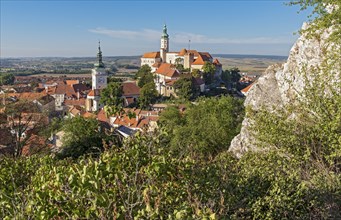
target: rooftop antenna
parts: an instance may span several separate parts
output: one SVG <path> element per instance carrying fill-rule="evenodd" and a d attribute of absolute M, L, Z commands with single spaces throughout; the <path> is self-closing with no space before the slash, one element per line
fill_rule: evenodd
<path fill-rule="evenodd" d="M 189 38 L 188 45 L 188 49 L 190 52 L 190 46 L 191 40 Z"/>

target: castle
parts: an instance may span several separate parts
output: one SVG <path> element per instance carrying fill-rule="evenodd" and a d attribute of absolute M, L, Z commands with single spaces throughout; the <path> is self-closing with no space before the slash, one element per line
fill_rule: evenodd
<path fill-rule="evenodd" d="M 167 96 L 174 94 L 174 89 L 172 86 L 177 79 L 179 79 L 181 73 L 176 69 L 176 64 L 182 64 L 185 69 L 189 69 L 190 71 L 197 70 L 201 71 L 205 63 L 208 62 L 214 64 L 216 68 L 215 78 L 220 78 L 222 71 L 222 66 L 217 59 L 213 60 L 213 58 L 210 53 L 206 52 L 199 52 L 195 50 L 186 49 L 184 48 L 178 52 L 169 52 L 169 36 L 167 32 L 167 26 L 164 24 L 163 31 L 161 38 L 160 51 L 154 52 L 149 52 L 144 54 L 141 58 L 141 66 L 146 65 L 150 67 L 152 71 L 155 75 L 155 82 L 157 91 L 162 95 Z M 199 86 L 202 88 L 202 85 Z"/>

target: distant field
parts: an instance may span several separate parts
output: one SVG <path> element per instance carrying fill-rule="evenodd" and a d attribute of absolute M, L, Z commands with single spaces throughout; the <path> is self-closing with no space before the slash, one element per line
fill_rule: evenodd
<path fill-rule="evenodd" d="M 268 66 L 278 63 L 280 64 L 286 62 L 287 57 L 268 56 L 246 55 L 234 55 L 236 56 L 231 55 L 227 56 L 221 55 L 212 55 L 215 56 L 213 57 L 218 59 L 223 66 L 223 69 L 228 69 L 234 67 L 235 67 L 239 68 L 241 72 L 244 72 L 261 74 L 265 71 Z"/>
<path fill-rule="evenodd" d="M 79 74 L 65 74 L 55 73 L 57 74 L 49 73 L 35 74 L 31 76 L 62 76 L 66 75 L 69 77 L 84 77 L 91 76 L 91 69 L 97 58 L 91 57 L 75 57 L 71 58 L 55 57 L 44 57 L 42 58 L 10 58 L 0 59 L 0 67 L 5 69 L 8 68 L 13 68 L 17 70 L 17 72 L 22 72 L 26 74 L 31 73 L 34 71 L 48 72 L 52 70 L 56 72 L 77 72 L 81 70 L 84 71 Z M 262 74 L 268 66 L 277 63 L 284 63 L 288 57 L 278 56 L 248 55 L 218 54 L 212 54 L 213 58 L 218 58 L 222 64 L 224 69 L 235 67 L 239 68 L 242 72 L 246 72 L 256 74 Z M 122 74 L 131 74 L 135 73 L 140 65 L 140 56 L 118 56 L 114 57 L 104 57 L 103 60 L 108 69 L 114 69 Z M 19 67 L 24 69 L 17 68 Z"/>
<path fill-rule="evenodd" d="M 91 73 L 90 70 L 88 74 L 53 74 L 55 73 L 47 74 L 45 73 L 41 74 L 37 74 L 31 75 L 29 76 L 35 77 L 39 77 L 43 76 L 50 77 L 58 77 L 63 76 L 67 75 L 66 76 L 71 78 L 74 77 L 91 77 Z"/>

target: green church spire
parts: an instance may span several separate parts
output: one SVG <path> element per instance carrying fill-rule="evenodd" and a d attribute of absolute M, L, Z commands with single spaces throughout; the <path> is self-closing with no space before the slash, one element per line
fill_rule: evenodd
<path fill-rule="evenodd" d="M 164 24 L 162 37 L 164 38 L 168 38 L 169 36 L 167 32 L 167 28 L 166 24 Z"/>
<path fill-rule="evenodd" d="M 97 57 L 98 61 L 99 62 L 95 63 L 95 67 L 99 67 L 104 68 L 104 63 L 102 61 L 102 54 L 100 46 L 100 41 L 97 43 L 99 43 Z"/>

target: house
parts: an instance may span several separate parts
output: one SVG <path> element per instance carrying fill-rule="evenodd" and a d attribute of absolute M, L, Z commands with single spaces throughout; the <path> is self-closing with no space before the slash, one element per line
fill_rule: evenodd
<path fill-rule="evenodd" d="M 135 81 L 127 81 L 122 83 L 122 89 L 123 93 L 122 96 L 124 99 L 124 106 L 126 107 L 134 103 L 136 103 L 140 95 L 140 89 L 137 85 L 137 82 Z"/>
<path fill-rule="evenodd" d="M 248 86 L 241 90 L 241 92 L 244 96 L 248 96 L 247 95 L 252 87 L 253 87 L 254 83 L 253 83 L 249 85 Z"/>
<path fill-rule="evenodd" d="M 160 52 L 150 52 L 143 54 L 143 56 L 141 58 L 141 66 L 146 65 L 150 66 L 153 73 L 157 68 L 159 63 L 161 63 L 161 61 Z"/>
<path fill-rule="evenodd" d="M 180 75 L 179 71 L 175 68 L 175 65 L 167 63 L 162 63 L 158 69 L 154 72 L 155 77 L 154 81 L 156 86 L 156 89 L 159 93 L 160 94 L 164 96 L 169 96 L 173 95 L 176 96 L 175 93 L 173 85 L 175 81 L 179 79 Z"/>
<path fill-rule="evenodd" d="M 121 132 L 124 137 L 127 133 L 131 134 L 135 134 L 135 132 L 131 132 L 130 130 L 135 131 L 145 131 L 150 132 L 157 128 L 157 121 L 159 117 L 159 112 L 153 111 L 146 111 L 139 109 L 134 109 L 125 108 L 124 113 L 116 115 L 110 116 L 109 118 L 109 122 L 111 126 L 113 128 L 121 130 Z M 125 134 L 122 133 L 123 131 Z"/>
<path fill-rule="evenodd" d="M 33 100 L 33 103 L 35 103 L 40 111 L 41 112 L 46 112 L 50 113 L 55 111 L 55 99 L 51 96 L 47 94 L 47 95 L 41 97 L 37 99 Z"/>

